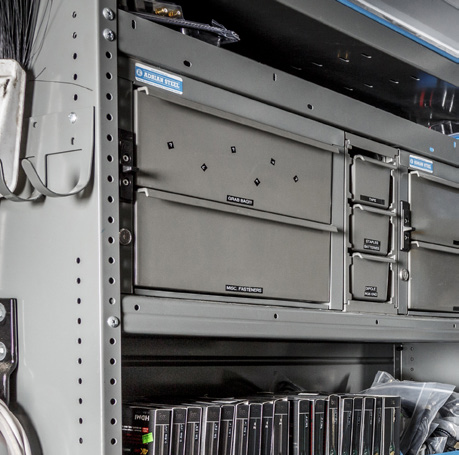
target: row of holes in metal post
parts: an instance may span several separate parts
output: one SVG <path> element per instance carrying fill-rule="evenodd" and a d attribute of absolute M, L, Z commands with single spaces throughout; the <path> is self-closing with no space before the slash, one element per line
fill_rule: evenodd
<path fill-rule="evenodd" d="M 106 120 L 109 124 L 113 121 L 114 117 L 112 113 L 107 112 L 105 116 Z M 116 248 L 115 238 L 112 236 L 108 236 L 108 243 L 114 248 Z M 113 166 L 117 166 L 113 157 L 111 154 L 107 155 L 107 161 Z M 117 299 L 113 296 L 108 296 L 108 302 L 110 305 L 114 305 Z M 114 140 L 114 136 L 110 133 L 106 135 L 106 140 L 111 144 Z M 115 258 L 110 254 L 108 258 L 108 262 L 112 267 L 115 263 Z M 106 218 L 110 225 L 113 225 L 115 221 L 115 217 L 111 215 Z M 111 52 L 107 51 L 104 55 L 109 62 L 113 56 Z M 109 92 L 105 94 L 108 101 L 112 101 L 114 97 L 112 93 Z M 115 284 L 115 278 L 109 275 L 108 282 L 111 286 Z M 109 71 L 105 74 L 107 81 L 113 80 L 113 76 Z M 112 204 L 116 201 L 112 195 L 108 195 L 108 203 Z M 113 356 L 109 361 L 111 366 L 116 365 L 117 361 Z M 117 404 L 117 400 L 114 398 L 110 398 L 110 403 L 113 407 Z M 110 337 L 109 342 L 112 346 L 117 342 L 116 338 Z M 119 442 L 115 438 L 112 438 L 109 443 L 114 446 Z M 113 176 L 109 174 L 107 178 L 109 184 L 114 182 Z M 110 424 L 114 426 L 118 423 L 115 418 L 111 418 Z M 109 382 L 113 386 L 117 383 L 116 379 L 112 377 Z"/>
<path fill-rule="evenodd" d="M 106 99 L 111 102 L 114 98 L 112 93 L 106 92 Z M 109 121 L 113 121 L 113 114 L 108 113 L 105 118 Z M 109 304 L 114 305 L 117 300 L 113 297 L 109 297 Z M 109 342 L 112 346 L 117 342 L 116 338 L 110 337 Z M 110 405 L 116 405 L 118 401 L 114 398 L 110 398 Z M 110 256 L 108 259 L 109 264 L 113 265 L 115 261 L 114 257 Z M 114 378 L 110 378 L 110 385 L 115 385 L 118 381 Z M 107 59 L 112 59 L 112 53 L 107 51 L 105 55 Z M 111 73 L 107 72 L 106 75 L 107 80 L 112 80 L 113 77 Z M 78 58 L 78 53 L 74 52 L 72 55 L 72 59 L 76 61 Z M 108 142 L 113 142 L 113 136 L 108 133 L 107 138 Z M 112 426 L 118 423 L 116 418 L 112 418 L 110 422 Z M 79 97 L 78 92 L 73 95 L 74 102 L 78 101 Z M 116 365 L 116 359 L 114 358 L 110 358 L 110 365 Z M 76 321 L 79 326 L 83 323 L 82 318 L 78 317 Z M 75 39 L 79 38 L 77 32 L 72 32 L 72 38 Z M 114 202 L 114 198 L 110 195 L 107 200 L 110 204 Z M 79 345 L 83 345 L 83 339 L 80 337 L 76 340 Z M 108 217 L 108 222 L 112 224 L 115 220 L 112 216 Z M 83 365 L 83 358 L 79 357 L 77 360 L 79 365 Z M 79 376 L 78 381 L 79 386 L 83 384 L 83 378 Z M 109 277 L 109 283 L 114 284 L 116 280 L 112 277 Z M 79 417 L 78 421 L 81 426 L 84 422 L 83 417 Z M 117 440 L 113 438 L 110 442 L 113 446 L 117 444 Z M 78 79 L 78 75 L 75 71 L 73 75 L 74 82 Z M 77 301 L 78 306 L 82 304 L 82 299 L 78 296 Z M 72 18 L 76 19 L 78 15 L 75 10 L 72 14 Z M 79 396 L 78 402 L 81 406 L 83 403 L 83 398 Z M 77 284 L 81 284 L 82 280 L 79 276 L 77 279 Z M 79 438 L 79 443 L 83 445 L 84 441 L 82 437 Z M 109 243 L 113 244 L 114 240 L 112 236 L 109 239 Z M 76 263 L 81 264 L 81 259 L 77 258 Z M 109 155 L 108 161 L 112 162 L 113 158 Z"/>

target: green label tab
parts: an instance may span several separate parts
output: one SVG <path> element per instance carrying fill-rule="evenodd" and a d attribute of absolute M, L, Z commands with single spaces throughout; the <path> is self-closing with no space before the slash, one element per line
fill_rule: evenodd
<path fill-rule="evenodd" d="M 152 433 L 149 433 L 142 435 L 142 442 L 143 444 L 147 444 L 153 442 L 153 435 Z"/>

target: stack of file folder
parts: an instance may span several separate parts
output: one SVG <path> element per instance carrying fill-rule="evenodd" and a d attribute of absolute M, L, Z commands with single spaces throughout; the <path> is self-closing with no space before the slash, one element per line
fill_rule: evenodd
<path fill-rule="evenodd" d="M 216 399 L 190 402 L 183 404 L 126 404 L 123 409 L 123 453 L 146 455 L 400 455 L 400 397 L 347 394 L 333 394 L 329 395 L 298 393 L 285 395 L 274 395 L 268 394 L 242 399 Z"/>

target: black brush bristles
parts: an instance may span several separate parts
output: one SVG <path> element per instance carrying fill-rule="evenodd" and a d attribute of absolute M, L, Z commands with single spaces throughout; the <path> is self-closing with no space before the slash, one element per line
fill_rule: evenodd
<path fill-rule="evenodd" d="M 19 62 L 23 68 L 28 69 L 31 63 L 39 13 L 41 0 L 2 0 L 2 4 L 0 8 L 0 59 L 13 59 Z"/>

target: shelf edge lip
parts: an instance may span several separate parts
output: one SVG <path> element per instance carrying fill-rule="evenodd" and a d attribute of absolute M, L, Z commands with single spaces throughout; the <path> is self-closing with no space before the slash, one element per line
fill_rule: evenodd
<path fill-rule="evenodd" d="M 384 342 L 396 343 L 401 342 L 426 342 L 459 341 L 459 318 L 437 318 L 422 316 L 415 316 L 340 312 L 329 310 L 317 310 L 301 308 L 268 306 L 233 303 L 208 302 L 196 300 L 178 299 L 128 295 L 122 301 L 124 333 L 134 335 L 208 337 L 309 340 Z"/>

